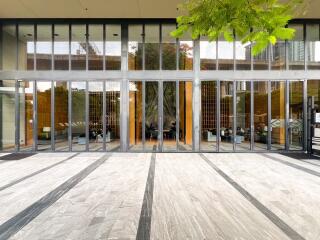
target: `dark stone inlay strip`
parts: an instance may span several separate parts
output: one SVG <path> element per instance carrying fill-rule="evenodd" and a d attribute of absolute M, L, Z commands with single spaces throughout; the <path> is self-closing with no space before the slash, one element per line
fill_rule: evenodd
<path fill-rule="evenodd" d="M 2 191 L 10 187 L 23 181 L 36 175 L 46 171 L 52 168 L 69 160 L 75 157 L 81 153 L 77 153 L 69 157 L 68 158 L 51 165 L 47 167 L 41 169 L 23 177 L 15 180 L 5 185 L 0 187 L 0 191 Z"/>
<path fill-rule="evenodd" d="M 143 201 L 140 217 L 139 222 L 136 238 L 136 240 L 150 240 L 151 228 L 152 209 L 153 199 L 154 179 L 155 173 L 155 169 L 156 153 L 152 153 L 150 165 L 146 184 Z"/>
<path fill-rule="evenodd" d="M 289 153 L 282 153 L 283 156 L 284 154 L 284 156 L 292 158 L 296 160 L 304 162 L 317 167 L 320 167 L 320 158 L 316 156 L 312 155 L 311 156 L 308 154 L 297 154 L 291 153 L 293 154 Z M 305 160 L 313 160 L 319 162 L 319 164 L 316 164 Z"/>
<path fill-rule="evenodd" d="M 284 233 L 290 238 L 293 240 L 306 240 L 300 234 L 293 229 L 270 210 L 259 201 L 252 195 L 236 182 L 224 172 L 213 163 L 204 155 L 202 153 L 200 154 L 199 154 L 204 161 L 212 168 L 222 177 L 234 188 L 243 196 L 254 206 L 265 216 L 274 224 Z"/>
<path fill-rule="evenodd" d="M 91 164 L 72 177 L 34 203 L 1 225 L 0 226 L 0 239 L 3 240 L 8 239 L 15 234 L 53 204 L 80 182 L 84 179 L 91 173 L 105 162 L 110 156 L 110 154 L 107 154 L 95 161 Z"/>
<path fill-rule="evenodd" d="M 0 157 L 0 160 L 12 161 L 19 160 L 35 155 L 37 153 L 10 153 L 12 154 L 5 155 Z"/>
<path fill-rule="evenodd" d="M 277 158 L 273 156 L 268 156 L 270 155 L 264 154 L 262 153 L 261 155 L 272 160 L 283 164 L 294 168 L 305 172 L 312 175 L 319 177 L 320 177 L 320 172 L 315 171 L 301 166 L 295 164 L 281 159 Z"/>

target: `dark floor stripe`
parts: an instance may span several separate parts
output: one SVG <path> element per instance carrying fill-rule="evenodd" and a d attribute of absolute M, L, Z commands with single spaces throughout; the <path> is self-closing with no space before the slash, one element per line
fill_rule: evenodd
<path fill-rule="evenodd" d="M 70 190 L 106 161 L 110 156 L 110 154 L 108 154 L 95 161 L 77 174 L 72 177 L 62 184 L 40 199 L 4 223 L 0 227 L 0 239 L 3 240 L 8 239 L 19 231 L 30 222 L 48 208 L 58 200 Z"/>
<path fill-rule="evenodd" d="M 155 169 L 156 153 L 152 153 L 152 155 L 148 174 L 147 181 L 144 194 L 143 202 L 140 216 L 138 228 L 137 233 L 136 240 L 150 240 L 151 226 L 152 211 L 153 197 L 154 181 Z"/>
<path fill-rule="evenodd" d="M 213 163 L 205 156 L 203 154 L 199 154 L 206 163 L 212 168 L 222 177 L 254 206 L 273 223 L 284 233 L 290 238 L 293 240 L 302 240 L 306 239 L 304 238 L 298 233 L 283 221 L 276 215 L 270 210 L 260 202 L 252 195 L 242 187 L 230 177 L 219 168 Z"/>
<path fill-rule="evenodd" d="M 19 179 L 17 179 L 5 185 L 0 187 L 0 191 L 4 191 L 3 190 L 8 188 L 23 181 L 36 175 L 44 172 L 52 168 L 69 160 L 75 157 L 81 153 L 77 153 L 69 157 L 68 158 L 51 165 L 47 167 L 41 169 L 23 177 Z"/>
<path fill-rule="evenodd" d="M 299 165 L 297 165 L 293 163 L 280 159 L 273 156 L 270 156 L 266 154 L 261 153 L 261 155 L 265 157 L 275 161 L 283 164 L 294 168 L 305 172 L 312 175 L 319 177 L 320 177 L 320 172 L 315 171 L 301 166 Z"/>
<path fill-rule="evenodd" d="M 0 160 L 9 161 L 13 161 L 20 160 L 34 155 L 37 153 L 10 153 L 12 154 L 8 154 L 0 157 Z"/>
<path fill-rule="evenodd" d="M 319 157 L 313 155 L 305 154 L 301 153 L 303 154 L 285 153 L 280 154 L 283 155 L 287 157 L 292 158 L 299 161 L 310 164 L 311 165 L 318 167 L 320 167 L 320 159 Z M 312 162 L 306 161 L 308 160 L 312 160 L 318 162 L 319 164 L 316 164 Z"/>

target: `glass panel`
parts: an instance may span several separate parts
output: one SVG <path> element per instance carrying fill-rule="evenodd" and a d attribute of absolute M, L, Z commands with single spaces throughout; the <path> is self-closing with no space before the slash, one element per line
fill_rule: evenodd
<path fill-rule="evenodd" d="M 142 42 L 143 30 L 142 25 L 129 25 L 129 29 L 128 30 L 129 34 L 128 51 L 128 69 L 131 70 L 142 70 Z"/>
<path fill-rule="evenodd" d="M 292 70 L 303 70 L 304 68 L 304 57 L 305 53 L 304 49 L 303 32 L 303 25 L 291 24 L 293 25 L 289 25 L 290 28 L 294 28 L 296 30 L 295 37 L 293 40 L 288 42 L 288 49 L 289 65 L 289 69 Z"/>
<path fill-rule="evenodd" d="M 68 82 L 66 81 L 56 81 L 55 84 L 55 117 L 54 115 L 55 123 L 55 150 L 58 151 L 69 151 L 68 136 L 69 127 L 68 108 Z"/>
<path fill-rule="evenodd" d="M 18 60 L 19 70 L 34 70 L 34 25 L 19 25 L 19 36 L 18 49 L 19 55 Z"/>
<path fill-rule="evenodd" d="M 160 57 L 160 53 L 159 32 L 159 25 L 145 25 L 145 69 L 148 70 L 159 70 Z"/>
<path fill-rule="evenodd" d="M 257 150 L 267 150 L 268 130 L 268 85 L 267 81 L 257 81 L 255 82 L 254 83 L 254 149 Z"/>
<path fill-rule="evenodd" d="M 236 41 L 235 43 L 235 47 L 236 69 L 239 70 L 250 70 L 251 68 L 251 43 L 242 44 L 241 41 Z"/>
<path fill-rule="evenodd" d="M 193 70 L 193 42 L 190 35 L 189 37 L 187 33 L 186 35 L 179 39 L 179 70 Z"/>
<path fill-rule="evenodd" d="M 108 70 L 121 70 L 121 25 L 106 25 L 106 41 L 105 46 L 106 64 L 105 69 Z"/>
<path fill-rule="evenodd" d="M 250 81 L 237 81 L 236 84 L 236 140 L 235 138 L 236 145 L 236 149 L 237 151 L 246 150 L 250 150 L 251 137 L 251 133 L 250 128 L 251 127 L 250 114 L 251 107 L 250 106 Z"/>
<path fill-rule="evenodd" d="M 36 54 L 36 66 L 37 70 L 51 70 L 52 68 L 52 25 L 37 25 L 37 33 Z"/>
<path fill-rule="evenodd" d="M 88 55 L 88 65 L 89 63 L 88 69 L 91 70 L 103 70 L 103 25 L 89 25 L 89 34 Z"/>
<path fill-rule="evenodd" d="M 153 151 L 157 150 L 158 144 L 158 136 L 159 132 L 158 123 L 158 82 L 146 82 L 145 85 L 145 150 L 149 151 L 153 150 Z"/>
<path fill-rule="evenodd" d="M 84 151 L 86 148 L 86 130 L 85 132 L 86 126 L 86 118 L 85 103 L 86 98 L 85 94 L 86 88 L 86 83 L 84 82 L 73 82 L 71 83 L 72 99 L 72 117 L 71 121 L 72 133 L 72 150 L 75 151 Z"/>
<path fill-rule="evenodd" d="M 177 60 L 176 51 L 177 51 L 176 46 L 176 39 L 171 36 L 170 33 L 177 28 L 176 27 L 175 25 L 162 25 L 162 69 L 165 70 L 176 70 L 176 58 Z"/>
<path fill-rule="evenodd" d="M 256 56 L 253 57 L 253 70 L 267 70 L 269 69 L 269 65 L 268 52 L 269 51 L 268 48 L 261 53 Z"/>
<path fill-rule="evenodd" d="M 285 147 L 285 111 L 286 113 L 285 106 L 285 85 L 286 85 L 285 81 L 275 81 L 271 82 L 271 149 L 273 150 L 284 149 Z"/>
<path fill-rule="evenodd" d="M 216 41 L 209 42 L 209 41 L 203 38 L 201 38 L 200 41 L 200 64 L 201 70 L 216 70 L 216 56 L 217 58 L 216 49 L 217 51 Z"/>
<path fill-rule="evenodd" d="M 142 123 L 143 115 L 142 106 L 143 102 L 142 97 L 143 86 L 142 82 L 130 82 L 129 87 L 129 131 L 130 141 L 129 143 L 131 152 L 132 151 L 143 150 L 142 135 Z"/>
<path fill-rule="evenodd" d="M 15 147 L 15 80 L 0 80 L 0 151 L 14 151 Z"/>
<path fill-rule="evenodd" d="M 208 151 L 216 151 L 217 135 L 217 106 L 217 90 L 216 81 L 203 81 L 201 85 L 201 142 L 200 146 L 201 150 Z"/>
<path fill-rule="evenodd" d="M 5 70 L 16 70 L 17 52 L 17 43 L 16 26 L 14 25 L 3 25 L 2 28 L 2 69 Z"/>
<path fill-rule="evenodd" d="M 179 151 L 192 151 L 193 145 L 193 107 L 192 102 L 193 94 L 192 90 L 193 90 L 192 82 L 190 81 L 186 81 L 184 82 L 179 82 L 179 143 L 178 148 L 179 146 Z"/>
<path fill-rule="evenodd" d="M 308 97 L 314 96 L 314 106 L 317 113 L 320 113 L 320 80 L 308 80 Z M 320 124 L 315 124 L 314 136 L 316 137 L 320 137 Z M 313 146 L 313 149 L 320 151 L 320 145 L 318 144 Z"/>
<path fill-rule="evenodd" d="M 55 25 L 54 28 L 54 69 L 57 70 L 69 70 L 69 25 Z"/>
<path fill-rule="evenodd" d="M 286 46 L 285 41 L 278 41 L 276 44 L 271 46 L 271 57 L 270 55 L 271 61 L 271 69 L 274 70 L 285 70 L 286 68 L 286 53 L 285 48 Z"/>
<path fill-rule="evenodd" d="M 306 37 L 307 43 L 306 41 L 307 47 L 307 65 L 308 69 L 320 69 L 320 40 L 319 25 L 314 24 L 312 25 L 307 24 L 309 25 L 306 25 Z"/>
<path fill-rule="evenodd" d="M 101 151 L 103 147 L 103 122 L 102 124 L 103 118 L 103 83 L 101 82 L 88 82 L 89 96 L 89 147 L 90 151 Z"/>
<path fill-rule="evenodd" d="M 164 82 L 163 85 L 163 150 L 166 151 L 174 151 L 177 149 L 176 132 L 176 82 Z"/>
<path fill-rule="evenodd" d="M 86 26 L 84 25 L 72 25 L 71 49 L 71 70 L 85 70 L 86 68 Z"/>
<path fill-rule="evenodd" d="M 120 149 L 120 82 L 106 82 L 106 141 L 107 151 L 119 151 Z"/>
<path fill-rule="evenodd" d="M 218 41 L 218 69 L 221 70 L 232 70 L 234 69 L 234 65 L 233 57 L 234 59 L 233 52 L 233 42 L 228 42 L 222 39 Z"/>
<path fill-rule="evenodd" d="M 52 131 L 51 126 L 51 82 L 49 81 L 47 82 L 37 82 L 37 119 L 38 127 L 37 125 L 38 135 L 38 148 L 37 146 L 38 151 L 46 151 L 51 150 L 51 135 Z"/>
<path fill-rule="evenodd" d="M 290 81 L 289 84 L 289 130 L 288 134 L 289 144 L 289 149 L 292 150 L 302 150 L 303 142 L 303 130 L 304 132 L 303 125 L 303 82 L 301 81 Z"/>
<path fill-rule="evenodd" d="M 33 105 L 34 101 L 33 96 L 34 85 L 32 81 L 22 81 L 20 82 L 19 83 L 19 88 L 20 110 L 20 141 L 19 139 L 20 145 L 20 151 L 32 151 L 33 141 Z"/>
<path fill-rule="evenodd" d="M 233 151 L 233 117 L 234 119 L 233 112 L 233 82 L 231 81 L 221 81 L 220 86 L 220 137 L 221 135 L 220 151 Z"/>

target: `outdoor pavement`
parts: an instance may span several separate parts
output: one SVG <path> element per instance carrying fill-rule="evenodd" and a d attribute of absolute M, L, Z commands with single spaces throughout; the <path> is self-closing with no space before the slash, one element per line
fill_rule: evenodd
<path fill-rule="evenodd" d="M 0 239 L 26 239 L 30 240 L 83 239 L 140 239 L 175 240 L 196 239 L 260 239 L 280 240 L 291 239 L 320 239 L 320 159 L 301 154 L 254 153 L 79 153 L 41 153 L 32 155 L 25 155 L 19 159 L 17 155 L 0 154 Z"/>

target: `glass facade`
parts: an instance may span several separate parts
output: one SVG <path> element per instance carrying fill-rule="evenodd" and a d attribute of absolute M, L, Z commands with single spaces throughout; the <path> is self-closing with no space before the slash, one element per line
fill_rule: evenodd
<path fill-rule="evenodd" d="M 251 53 L 252 44 L 243 44 L 239 41 L 227 42 L 222 39 L 210 42 L 204 38 L 193 40 L 188 34 L 176 40 L 169 34 L 177 27 L 173 21 L 120 23 L 99 21 L 64 22 L 58 23 L 5 22 L 1 25 L 0 78 L 0 151 L 7 151 L 189 151 L 235 151 L 304 150 L 306 137 L 305 130 L 306 102 L 307 96 L 315 96 L 317 107 L 319 82 L 313 75 L 308 81 L 308 73 L 319 70 L 318 47 L 320 26 L 315 23 L 292 24 L 298 33 L 293 41 L 279 42 L 254 58 Z M 286 77 L 283 70 L 298 70 L 294 76 Z"/>

